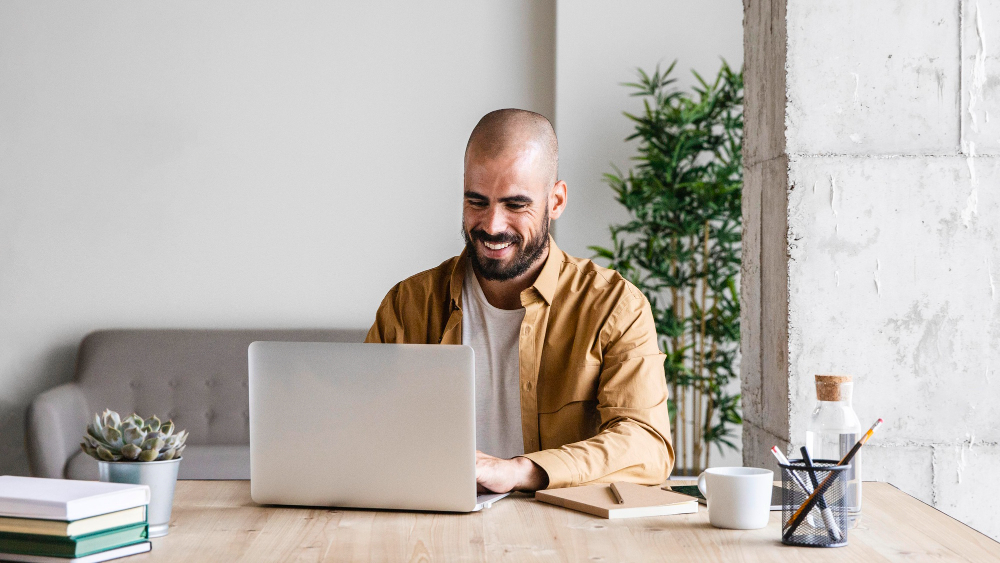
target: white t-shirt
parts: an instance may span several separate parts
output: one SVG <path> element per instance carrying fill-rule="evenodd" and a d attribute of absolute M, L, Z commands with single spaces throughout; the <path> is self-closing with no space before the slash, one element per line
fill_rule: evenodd
<path fill-rule="evenodd" d="M 471 265 L 467 262 L 462 294 L 463 311 L 462 320 L 462 343 L 472 347 L 475 354 L 476 430 L 477 449 L 487 454 L 506 459 L 524 454 L 520 406 L 519 333 L 526 309 L 506 310 L 489 305 Z"/>

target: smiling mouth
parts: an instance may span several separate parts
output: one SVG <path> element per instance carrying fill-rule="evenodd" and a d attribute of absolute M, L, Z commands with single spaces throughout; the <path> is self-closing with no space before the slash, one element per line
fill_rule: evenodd
<path fill-rule="evenodd" d="M 496 244 L 488 242 L 483 241 L 483 244 L 489 249 L 494 251 L 499 250 L 506 248 L 512 244 L 511 242 L 500 243 Z"/>

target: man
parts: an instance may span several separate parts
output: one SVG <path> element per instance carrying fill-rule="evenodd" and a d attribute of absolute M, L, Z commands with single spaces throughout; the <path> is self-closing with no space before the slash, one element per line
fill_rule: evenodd
<path fill-rule="evenodd" d="M 477 482 L 481 492 L 525 491 L 620 480 L 656 485 L 668 477 L 673 465 L 663 356 L 659 350 L 650 306 L 643 294 L 616 272 L 562 253 L 549 236 L 550 222 L 563 214 L 567 201 L 567 184 L 557 179 L 558 147 L 553 127 L 543 115 L 507 108 L 486 114 L 472 131 L 465 153 L 463 228 L 466 247 L 462 254 L 393 286 L 381 304 L 366 342 L 470 344 L 475 352 L 477 447 Z"/>

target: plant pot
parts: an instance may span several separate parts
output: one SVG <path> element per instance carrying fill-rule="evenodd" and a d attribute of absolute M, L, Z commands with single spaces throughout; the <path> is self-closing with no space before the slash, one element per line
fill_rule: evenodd
<path fill-rule="evenodd" d="M 167 536 L 170 519 L 175 486 L 181 457 L 174 460 L 146 462 L 119 462 L 98 461 L 100 481 L 107 482 L 135 484 L 142 484 L 150 487 L 150 500 L 147 510 L 148 538 Z"/>

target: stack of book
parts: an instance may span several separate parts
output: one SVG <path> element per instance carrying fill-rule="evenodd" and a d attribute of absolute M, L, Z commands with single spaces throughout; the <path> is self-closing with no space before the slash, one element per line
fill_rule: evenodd
<path fill-rule="evenodd" d="M 0 476 L 0 560 L 35 563 L 94 563 L 149 551 L 151 547 L 148 537 L 146 512 L 150 496 L 149 486 L 98 482 L 7 476 Z"/>

